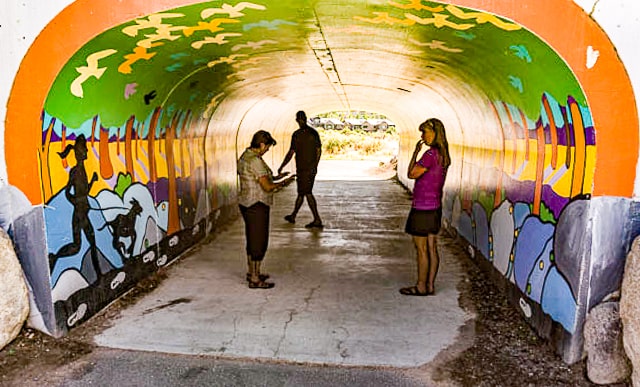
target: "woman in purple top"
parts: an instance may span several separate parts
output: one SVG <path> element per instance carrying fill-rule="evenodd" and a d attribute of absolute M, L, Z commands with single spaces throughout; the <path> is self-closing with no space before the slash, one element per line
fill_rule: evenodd
<path fill-rule="evenodd" d="M 439 119 L 431 118 L 422 123 L 418 128 L 422 132 L 421 139 L 417 143 L 408 167 L 408 178 L 415 179 L 413 194 L 412 207 L 405 226 L 405 232 L 413 236 L 413 240 L 417 251 L 417 263 L 418 279 L 416 285 L 399 289 L 401 294 L 413 296 L 426 296 L 435 294 L 434 284 L 439 264 L 439 258 L 437 250 L 437 235 L 440 229 L 442 212 L 441 207 L 442 194 L 447 171 L 450 164 L 450 158 L 444 125 Z M 416 161 L 424 143 L 430 147 L 425 153 L 420 160 Z"/>

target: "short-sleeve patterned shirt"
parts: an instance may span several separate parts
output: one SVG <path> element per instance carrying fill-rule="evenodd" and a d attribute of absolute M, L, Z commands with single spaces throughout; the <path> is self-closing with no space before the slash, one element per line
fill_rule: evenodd
<path fill-rule="evenodd" d="M 238 161 L 237 166 L 238 173 L 240 180 L 239 204 L 245 207 L 251 206 L 259 201 L 269 206 L 273 205 L 273 194 L 263 190 L 258 180 L 263 176 L 267 176 L 272 180 L 273 174 L 270 168 L 258 154 L 248 148 L 243 153 Z"/>

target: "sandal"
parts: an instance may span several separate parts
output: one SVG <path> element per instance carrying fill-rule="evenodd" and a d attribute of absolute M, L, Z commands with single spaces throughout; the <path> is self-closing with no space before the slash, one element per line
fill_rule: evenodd
<path fill-rule="evenodd" d="M 248 287 L 252 289 L 268 289 L 272 288 L 276 285 L 275 284 L 271 282 L 266 282 L 262 280 L 261 280 L 257 282 L 249 282 Z"/>
<path fill-rule="evenodd" d="M 429 296 L 434 294 L 433 290 L 432 292 L 427 291 L 423 293 L 418 290 L 417 286 L 411 286 L 409 287 L 401 288 L 399 291 L 401 294 L 411 296 Z"/>
<path fill-rule="evenodd" d="M 260 281 L 264 281 L 269 278 L 270 278 L 270 275 L 268 274 L 259 274 L 259 279 Z M 251 275 L 250 273 L 246 273 L 246 279 L 249 283 L 251 280 Z"/>

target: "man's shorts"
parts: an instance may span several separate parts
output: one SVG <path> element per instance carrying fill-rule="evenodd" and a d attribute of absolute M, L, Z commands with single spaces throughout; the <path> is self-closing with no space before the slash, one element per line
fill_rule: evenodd
<path fill-rule="evenodd" d="M 314 184 L 317 171 L 297 171 L 296 176 L 297 187 L 297 191 L 299 195 L 304 195 L 311 194 L 313 189 Z"/>

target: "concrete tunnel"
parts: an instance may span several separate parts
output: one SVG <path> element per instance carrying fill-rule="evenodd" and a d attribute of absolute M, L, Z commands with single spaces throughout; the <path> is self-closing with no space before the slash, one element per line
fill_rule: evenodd
<path fill-rule="evenodd" d="M 444 223 L 469 249 L 469 255 L 507 285 L 509 299 L 540 335 L 552 341 L 567 363 L 582 358 L 582 326 L 590 308 L 618 296 L 629 244 L 638 233 L 635 172 L 638 158 L 638 111 L 633 86 L 640 73 L 623 60 L 631 44 L 617 44 L 596 20 L 622 18 L 631 1 L 589 9 L 571 0 L 460 0 L 444 2 L 413 0 L 266 0 L 253 2 L 174 0 L 59 0 L 43 8 L 37 0 L 27 0 L 14 7 L 1 28 L 11 42 L 20 40 L 19 27 L 31 17 L 43 19 L 42 27 L 30 27 L 33 39 L 24 50 L 9 50 L 16 70 L 2 75 L 6 104 L 0 224 L 12 238 L 32 294 L 29 325 L 58 338 L 91 317 L 155 270 L 170 263 L 237 214 L 236 158 L 258 128 L 270 131 L 281 145 L 267 155 L 273 168 L 283 158 L 298 109 L 312 115 L 337 110 L 363 110 L 381 113 L 393 120 L 399 129 L 398 180 L 410 190 L 413 184 L 404 175 L 422 120 L 436 116 L 445 123 L 453 161 L 445 186 Z M 90 210 L 80 217 L 65 191 L 84 196 Z M 86 238 L 92 228 L 95 242 Z"/>

